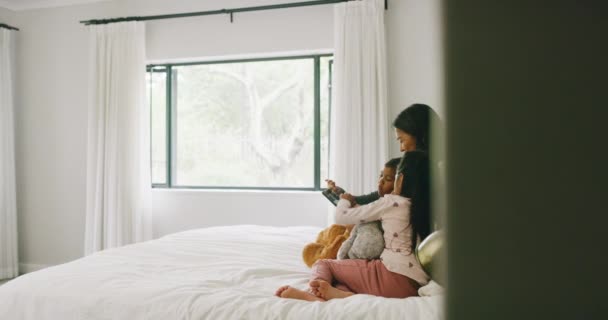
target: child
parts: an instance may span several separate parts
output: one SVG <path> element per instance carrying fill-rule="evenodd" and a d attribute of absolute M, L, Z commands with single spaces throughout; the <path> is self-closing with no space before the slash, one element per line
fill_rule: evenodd
<path fill-rule="evenodd" d="M 353 228 L 348 239 L 341 245 L 337 254 L 337 259 L 365 259 L 370 260 L 379 258 L 385 248 L 384 235 L 380 221 L 373 221 L 360 224 Z M 344 194 L 340 197 L 351 202 L 351 206 L 368 204 L 387 194 L 391 194 L 394 187 L 394 182 L 398 166 L 401 158 L 395 158 L 387 161 L 384 168 L 381 172 L 377 191 L 371 193 L 367 195 L 357 196 L 353 196 L 347 193 Z M 329 180 L 327 185 L 334 182 Z"/>
<path fill-rule="evenodd" d="M 336 222 L 342 224 L 363 223 L 380 219 L 384 230 L 385 248 L 379 260 L 335 260 L 325 259 L 317 261 L 313 267 L 309 291 L 303 291 L 287 286 L 280 287 L 275 294 L 280 297 L 314 301 L 325 301 L 337 298 L 343 298 L 356 294 L 368 294 L 392 298 L 403 298 L 416 295 L 419 287 L 427 283 L 429 279 L 422 269 L 414 254 L 415 246 L 430 233 L 429 190 L 429 162 L 427 154 L 418 150 L 405 153 L 399 168 L 393 192 L 368 205 L 352 207 L 350 201 L 340 200 L 336 209 Z"/>
<path fill-rule="evenodd" d="M 383 232 L 379 221 L 373 221 L 368 223 L 357 225 L 356 227 L 352 224 L 344 226 L 351 233 L 346 241 L 332 241 L 326 245 L 315 243 L 306 245 L 303 251 L 303 257 L 306 265 L 310 267 L 317 261 L 321 259 L 378 259 L 383 251 L 384 247 L 384 241 Z M 384 195 L 392 192 L 394 185 L 394 181 L 397 167 L 401 158 L 396 158 L 387 162 L 380 173 L 380 178 L 378 182 L 377 191 L 365 196 L 360 196 L 366 198 L 375 197 L 375 200 Z M 331 200 L 334 204 L 338 203 L 340 199 L 348 196 L 352 198 L 350 195 L 344 194 L 344 190 L 336 186 L 334 182 L 330 180 L 326 180 L 328 183 L 328 189 L 324 193 L 332 191 Z M 330 229 L 336 227 L 332 225 L 321 232 L 326 234 Z M 348 200 L 354 205 L 352 199 L 346 198 Z M 374 201 L 367 201 L 366 203 Z"/>
<path fill-rule="evenodd" d="M 341 198 L 344 198 L 350 201 L 353 206 L 356 204 L 360 205 L 364 205 L 375 201 L 386 194 L 390 194 L 392 192 L 394 184 L 394 180 L 398 165 L 401 159 L 402 158 L 394 158 L 385 163 L 385 168 L 381 171 L 378 183 L 378 190 L 366 195 L 354 196 L 348 193 L 342 193 Z M 344 190 L 336 185 L 334 181 L 328 179 L 326 180 L 328 188 L 333 190 L 336 194 Z"/>

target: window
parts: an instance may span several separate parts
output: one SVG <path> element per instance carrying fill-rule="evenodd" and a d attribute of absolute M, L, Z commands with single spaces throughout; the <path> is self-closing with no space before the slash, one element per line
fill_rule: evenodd
<path fill-rule="evenodd" d="M 214 188 L 319 190 L 328 174 L 329 127 L 330 103 L 331 55 L 304 56 L 193 63 L 148 65 L 148 88 L 151 110 L 151 141 L 152 179 L 154 187 L 178 188 Z"/>

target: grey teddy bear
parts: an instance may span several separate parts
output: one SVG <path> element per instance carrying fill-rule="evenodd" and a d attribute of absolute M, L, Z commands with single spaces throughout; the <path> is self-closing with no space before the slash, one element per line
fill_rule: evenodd
<path fill-rule="evenodd" d="M 382 226 L 380 221 L 373 221 L 370 222 L 359 224 L 354 227 L 349 238 L 342 244 L 338 252 L 337 257 L 339 259 L 368 259 L 366 260 L 378 259 L 384 250 L 385 245 Z"/>

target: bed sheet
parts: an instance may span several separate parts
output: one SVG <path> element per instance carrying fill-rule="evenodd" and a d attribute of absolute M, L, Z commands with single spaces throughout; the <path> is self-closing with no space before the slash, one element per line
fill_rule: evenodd
<path fill-rule="evenodd" d="M 305 244 L 314 240 L 320 229 L 313 227 L 277 227 L 243 225 L 197 229 L 169 235 L 159 239 L 103 251 L 74 261 L 21 276 L 0 287 L 0 319 L 24 319 L 28 320 L 57 319 L 233 319 L 415 319 L 438 320 L 443 318 L 443 294 L 403 299 L 390 299 L 366 295 L 355 295 L 346 299 L 333 300 L 326 302 L 310 302 L 274 297 L 274 292 L 281 285 L 289 285 L 303 289 L 307 287 L 310 270 L 301 260 L 301 250 Z"/>

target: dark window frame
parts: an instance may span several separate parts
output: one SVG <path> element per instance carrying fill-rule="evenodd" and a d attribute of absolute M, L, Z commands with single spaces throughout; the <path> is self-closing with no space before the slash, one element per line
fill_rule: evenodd
<path fill-rule="evenodd" d="M 318 54 L 256 58 L 189 62 L 157 64 L 150 64 L 146 66 L 146 73 L 165 73 L 166 107 L 166 183 L 152 183 L 152 188 L 167 189 L 199 189 L 206 190 L 210 189 L 229 190 L 258 190 L 281 191 L 319 191 L 324 189 L 320 184 L 321 166 L 321 85 L 320 80 L 321 58 L 328 57 L 333 57 L 333 53 Z M 286 60 L 297 60 L 300 59 L 312 59 L 314 64 L 314 142 L 314 187 L 305 188 L 301 187 L 262 187 L 240 186 L 181 186 L 173 183 L 173 174 L 176 169 L 174 165 L 175 153 L 176 126 L 175 119 L 176 86 L 174 86 L 176 79 L 173 67 L 213 64 L 220 64 Z M 329 71 L 329 83 L 325 84 L 328 88 L 328 117 L 331 117 L 331 83 L 333 59 L 329 59 L 328 63 Z M 152 139 L 150 139 L 150 157 L 152 157 Z M 150 123 L 152 123 L 152 112 L 150 112 Z"/>

